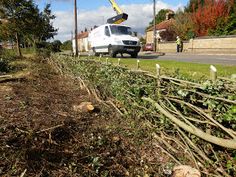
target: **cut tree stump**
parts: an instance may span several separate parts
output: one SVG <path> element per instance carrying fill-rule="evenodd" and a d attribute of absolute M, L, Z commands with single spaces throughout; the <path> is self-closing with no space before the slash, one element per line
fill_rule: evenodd
<path fill-rule="evenodd" d="M 201 176 L 200 172 L 196 169 L 186 165 L 182 165 L 174 167 L 173 172 L 173 173 L 172 177 L 201 177 Z"/>
<path fill-rule="evenodd" d="M 73 110 L 76 112 L 93 112 L 95 108 L 94 107 L 91 102 L 83 102 L 78 105 L 73 105 Z"/>

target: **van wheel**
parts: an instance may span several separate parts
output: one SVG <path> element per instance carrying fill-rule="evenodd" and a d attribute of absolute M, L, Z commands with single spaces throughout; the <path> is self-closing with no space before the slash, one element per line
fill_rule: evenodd
<path fill-rule="evenodd" d="M 113 51 L 112 46 L 109 46 L 108 52 L 109 52 L 110 57 L 115 58 L 116 57 L 116 53 Z"/>
<path fill-rule="evenodd" d="M 137 58 L 138 57 L 138 53 L 132 53 L 131 56 L 133 58 Z"/>

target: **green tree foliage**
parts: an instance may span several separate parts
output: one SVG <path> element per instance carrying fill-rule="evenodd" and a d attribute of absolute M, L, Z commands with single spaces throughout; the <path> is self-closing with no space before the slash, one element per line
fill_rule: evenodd
<path fill-rule="evenodd" d="M 184 31 L 183 27 L 188 28 L 190 28 L 188 24 L 187 27 L 184 21 L 189 21 L 190 24 L 194 26 L 194 30 L 187 30 L 187 34 L 186 38 L 194 35 L 198 36 L 213 35 L 227 35 L 236 34 L 236 0 L 190 0 L 188 4 L 185 8 L 184 11 L 184 15 L 182 15 L 182 17 L 186 16 L 186 19 L 181 18 L 181 14 L 180 16 L 176 15 L 176 23 L 175 28 L 179 34 L 183 37 L 181 33 L 182 30 L 185 34 L 186 32 L 186 28 Z M 190 16 L 190 21 L 189 18 L 189 14 Z"/>
<path fill-rule="evenodd" d="M 46 40 L 52 38 L 56 34 L 57 30 L 53 28 L 51 21 L 56 17 L 51 14 L 50 5 L 46 5 L 46 6 L 43 12 L 40 12 L 38 8 L 32 0 L 0 0 L 0 18 L 5 20 L 4 24 L 3 21 L 0 26 L 0 35 L 6 39 L 14 39 L 16 42 L 19 56 L 21 55 L 20 46 L 20 42 L 24 40 L 33 41 L 39 41 Z"/>
<path fill-rule="evenodd" d="M 220 17 L 217 21 L 217 26 L 215 30 L 213 30 L 209 31 L 209 34 L 212 35 L 220 36 L 221 35 L 235 35 L 236 33 L 236 5 L 235 0 L 227 3 L 232 6 L 230 8 L 230 13 L 229 17 L 225 20 L 224 20 L 221 18 Z"/>
<path fill-rule="evenodd" d="M 39 14 L 41 22 L 42 23 L 38 25 L 40 25 L 38 29 L 35 30 L 38 32 L 39 36 L 39 40 L 44 40 L 44 41 L 48 39 L 53 38 L 57 33 L 57 29 L 56 29 L 51 25 L 51 21 L 55 19 L 56 18 L 55 15 L 53 15 L 50 8 L 52 6 L 49 4 L 47 4 L 43 11 Z"/>
<path fill-rule="evenodd" d="M 186 7 L 184 9 L 185 12 L 190 13 L 194 12 L 198 9 L 200 5 L 204 5 L 205 0 L 204 2 L 204 0 L 190 0 Z"/>
<path fill-rule="evenodd" d="M 62 50 L 72 50 L 72 44 L 71 40 L 68 40 L 64 42 L 63 43 L 61 47 Z"/>
<path fill-rule="evenodd" d="M 27 18 L 31 17 L 32 12 L 34 8 L 34 5 L 32 1 L 20 0 L 1 0 L 0 3 L 0 18 L 6 20 L 5 22 L 1 24 L 0 31 L 2 35 L 5 38 L 15 38 L 19 55 L 21 55 L 20 47 L 19 46 L 20 36 L 23 36 L 27 31 L 28 26 L 31 26 L 30 21 L 26 20 Z"/>

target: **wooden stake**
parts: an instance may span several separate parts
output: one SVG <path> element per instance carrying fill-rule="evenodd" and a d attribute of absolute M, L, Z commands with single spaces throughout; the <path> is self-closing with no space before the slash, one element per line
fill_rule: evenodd
<path fill-rule="evenodd" d="M 215 66 L 211 65 L 210 68 L 210 77 L 213 82 L 215 82 L 217 78 L 217 70 Z"/>
<path fill-rule="evenodd" d="M 160 78 L 160 69 L 161 69 L 159 64 L 156 64 L 156 70 L 157 74 L 156 72 L 157 76 L 156 74 L 158 81 Z"/>
<path fill-rule="evenodd" d="M 161 69 L 159 64 L 156 64 L 156 69 L 157 83 L 158 91 L 158 95 L 160 95 L 160 88 L 159 90 L 160 86 L 160 75 Z"/>
<path fill-rule="evenodd" d="M 107 57 L 105 63 L 107 66 L 108 62 L 108 58 Z"/>
<path fill-rule="evenodd" d="M 99 56 L 99 61 L 101 61 L 102 55 L 101 53 Z"/>
<path fill-rule="evenodd" d="M 120 60 L 122 59 L 118 58 L 118 66 L 120 66 Z"/>
<path fill-rule="evenodd" d="M 137 68 L 139 71 L 140 67 L 140 60 L 137 60 Z"/>

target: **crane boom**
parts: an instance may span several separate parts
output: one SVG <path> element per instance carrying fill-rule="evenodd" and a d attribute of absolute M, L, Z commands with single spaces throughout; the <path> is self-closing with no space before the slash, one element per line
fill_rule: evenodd
<path fill-rule="evenodd" d="M 109 1 L 111 4 L 114 10 L 115 12 L 116 10 L 117 16 L 115 16 L 111 18 L 110 17 L 107 21 L 107 23 L 114 24 L 119 24 L 127 20 L 128 18 L 128 14 L 124 13 L 123 12 L 116 2 L 114 1 L 116 0 L 109 0 Z"/>
<path fill-rule="evenodd" d="M 118 5 L 114 0 L 109 0 L 113 8 L 117 13 L 117 15 L 122 14 L 123 13 L 121 9 Z"/>

